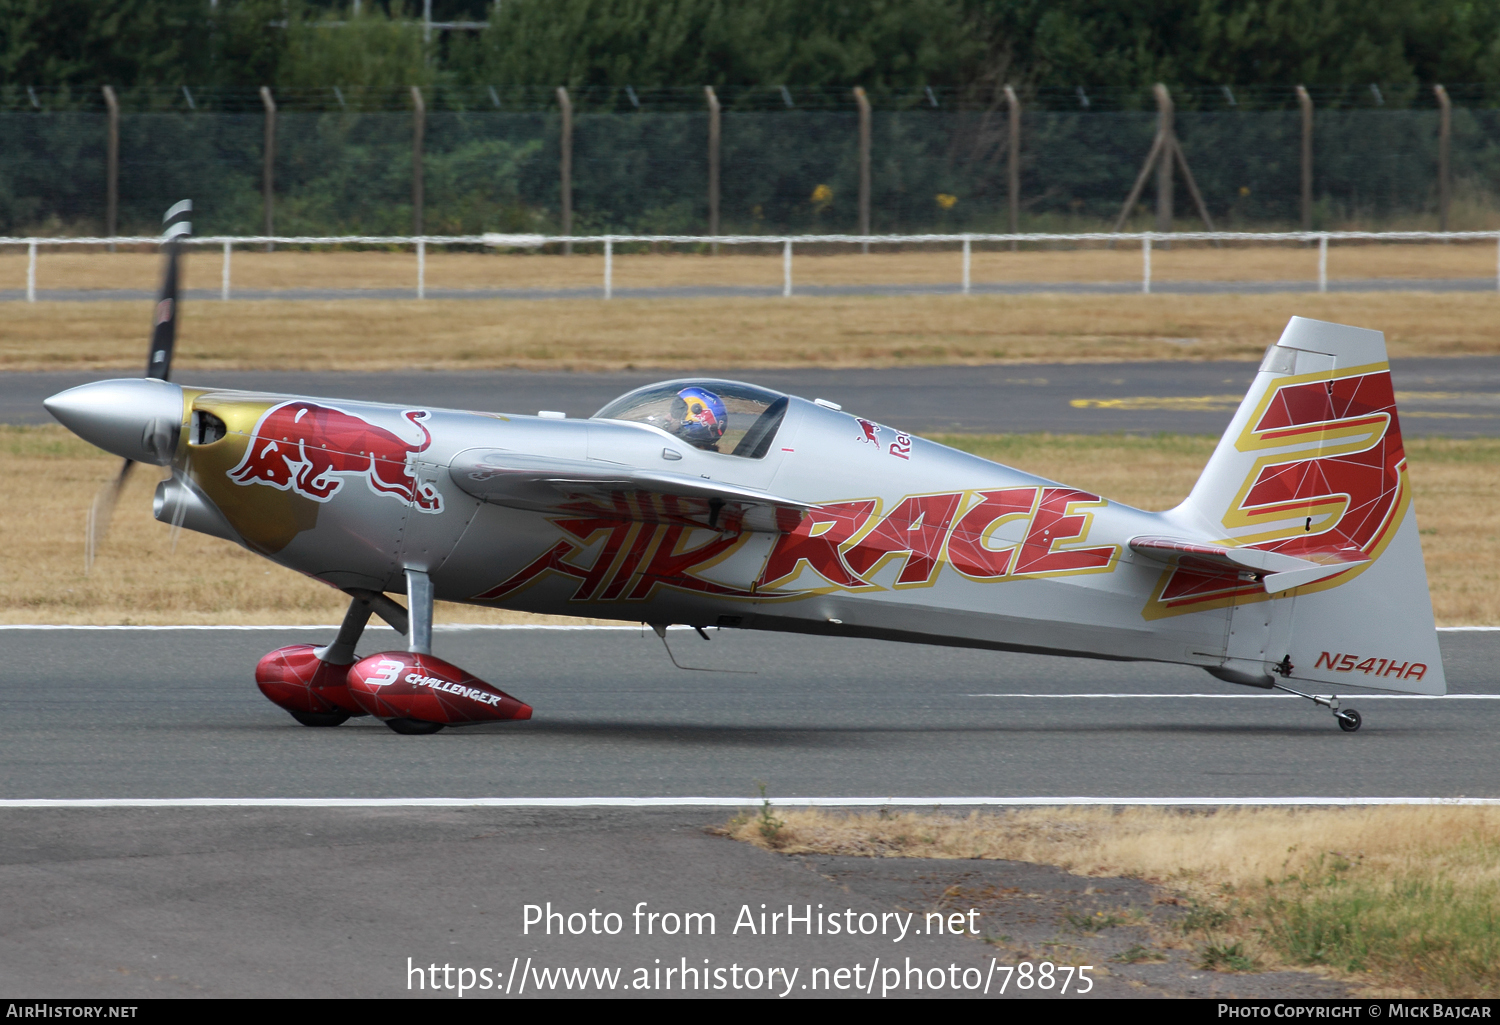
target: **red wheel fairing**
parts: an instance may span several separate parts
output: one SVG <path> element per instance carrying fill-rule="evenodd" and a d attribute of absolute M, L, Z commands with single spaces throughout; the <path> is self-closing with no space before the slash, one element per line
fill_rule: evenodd
<path fill-rule="evenodd" d="M 256 666 L 255 677 L 259 689 L 269 700 L 288 711 L 308 713 L 323 713 L 342 712 L 357 716 L 367 714 L 350 696 L 346 681 L 347 666 L 329 664 L 318 658 L 312 644 L 297 644 L 280 648 L 265 655 Z"/>
<path fill-rule="evenodd" d="M 350 667 L 347 674 L 348 692 L 364 711 L 381 719 L 403 719 L 451 725 L 485 722 L 530 719 L 532 707 L 459 668 L 431 655 L 395 651 L 374 654 Z"/>

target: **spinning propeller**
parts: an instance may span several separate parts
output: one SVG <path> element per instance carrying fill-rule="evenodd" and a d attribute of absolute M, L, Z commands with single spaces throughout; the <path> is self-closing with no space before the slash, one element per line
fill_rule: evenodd
<path fill-rule="evenodd" d="M 164 216 L 163 247 L 166 257 L 165 273 L 158 301 L 154 309 L 152 334 L 145 379 L 169 381 L 176 336 L 179 277 L 179 238 L 191 233 L 192 200 L 183 200 L 171 207 Z M 106 535 L 115 507 L 137 461 L 126 456 L 117 475 L 103 486 L 92 501 L 87 518 L 85 554 L 85 576 L 90 572 L 99 545 Z M 171 447 L 175 447 L 175 431 L 159 421 L 153 421 L 143 438 L 143 445 L 149 452 L 170 458 Z M 173 527 L 180 525 L 180 518 Z"/>

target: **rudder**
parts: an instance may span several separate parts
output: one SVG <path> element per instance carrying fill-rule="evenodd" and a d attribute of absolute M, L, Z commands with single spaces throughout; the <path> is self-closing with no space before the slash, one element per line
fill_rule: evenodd
<path fill-rule="evenodd" d="M 1156 616 L 1228 607 L 1230 615 L 1226 662 L 1219 675 L 1244 682 L 1273 672 L 1284 678 L 1438 695 L 1446 690 L 1385 344 L 1381 332 L 1293 317 L 1277 343 L 1270 347 L 1251 387 L 1189 497 L 1166 517 L 1186 531 L 1263 563 L 1264 571 L 1177 572 L 1152 598 Z"/>

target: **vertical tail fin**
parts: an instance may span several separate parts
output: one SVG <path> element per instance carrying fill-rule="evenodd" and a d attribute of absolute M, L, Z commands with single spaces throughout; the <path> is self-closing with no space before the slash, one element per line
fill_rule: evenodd
<path fill-rule="evenodd" d="M 1229 547 L 1274 553 L 1263 560 L 1276 571 L 1263 573 L 1223 571 L 1164 585 L 1153 599 L 1156 615 L 1169 615 L 1230 606 L 1229 671 L 1250 674 L 1273 672 L 1292 678 L 1418 693 L 1446 693 L 1384 338 L 1380 332 L 1293 317 L 1278 342 L 1270 347 L 1252 386 L 1187 500 L 1168 516 L 1186 530 Z"/>

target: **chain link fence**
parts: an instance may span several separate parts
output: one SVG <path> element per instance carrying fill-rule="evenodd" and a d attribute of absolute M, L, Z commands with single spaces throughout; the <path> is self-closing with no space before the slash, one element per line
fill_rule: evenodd
<path fill-rule="evenodd" d="M 562 220 L 563 117 L 558 110 L 431 110 L 422 137 L 423 191 L 413 189 L 414 111 L 286 111 L 275 115 L 271 193 L 276 235 L 411 234 L 417 201 L 423 205 L 422 233 L 706 234 L 709 226 L 710 116 L 706 109 L 580 111 L 571 118 L 572 224 Z M 723 110 L 720 139 L 720 231 L 737 235 L 858 232 L 861 160 L 870 165 L 869 230 L 874 234 L 1008 231 L 1008 112 L 919 106 L 871 113 L 869 153 L 861 154 L 859 111 L 845 109 Z M 171 202 L 192 196 L 198 231 L 218 235 L 262 234 L 266 228 L 265 111 L 126 111 L 118 114 L 118 232 L 150 234 Z M 1312 151 L 1312 229 L 1437 227 L 1441 112 L 1433 109 L 1332 109 L 1316 113 Z M 1105 229 L 1116 219 L 1157 133 L 1157 114 L 1142 110 L 1025 110 L 1020 118 L 1018 227 L 1023 231 L 1078 232 Z M 107 111 L 0 111 L 0 234 L 102 234 L 106 225 L 111 117 Z M 1301 228 L 1301 115 L 1295 110 L 1178 110 L 1175 133 L 1218 229 Z M 1500 109 L 1454 107 L 1450 135 L 1451 229 L 1500 226 Z M 1127 222 L 1143 229 L 1156 192 L 1149 188 Z M 1176 211 L 1183 229 L 1200 226 L 1183 194 Z"/>

